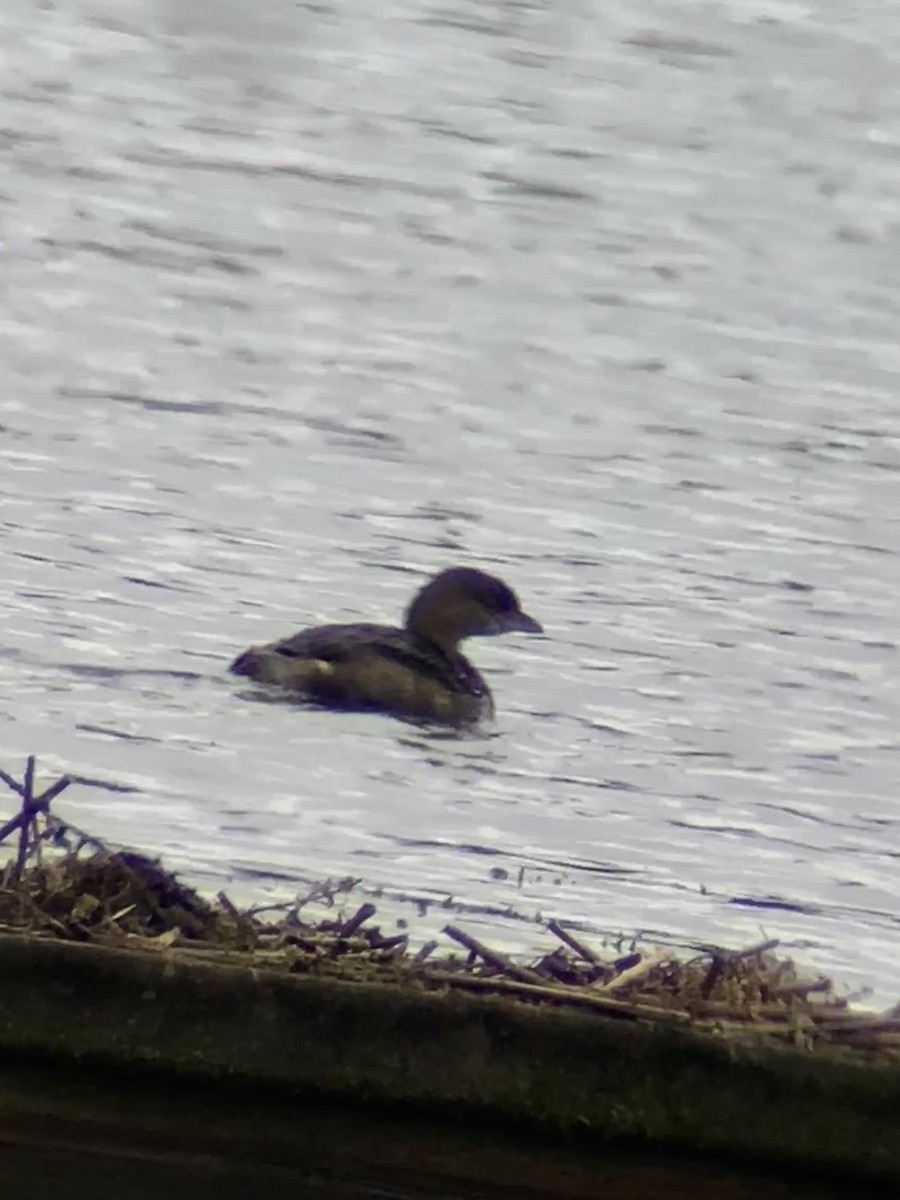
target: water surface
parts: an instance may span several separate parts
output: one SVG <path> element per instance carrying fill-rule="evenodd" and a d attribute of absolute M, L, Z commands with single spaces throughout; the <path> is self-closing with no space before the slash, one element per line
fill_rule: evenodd
<path fill-rule="evenodd" d="M 900 185 L 900 17 L 886 4 L 784 4 L 407 3 L 381 5 L 87 0 L 73 7 L 12 0 L 0 12 L 0 279 L 0 562 L 4 584 L 0 719 L 5 769 L 37 752 L 43 769 L 78 775 L 58 811 L 98 833 L 160 854 L 205 888 L 249 900 L 288 898 L 310 877 L 355 875 L 383 894 L 384 920 L 409 919 L 424 936 L 452 915 L 499 947 L 529 949 L 544 944 L 535 916 L 666 942 L 739 944 L 777 935 L 803 959 L 886 1002 L 900 995 L 897 622 L 900 440 L 896 191 Z M 260 701 L 224 672 L 236 650 L 319 620 L 394 619 L 427 574 L 460 561 L 502 573 L 548 633 L 473 646 L 495 691 L 499 722 L 483 735 L 435 735 L 375 717 L 346 717 Z"/>

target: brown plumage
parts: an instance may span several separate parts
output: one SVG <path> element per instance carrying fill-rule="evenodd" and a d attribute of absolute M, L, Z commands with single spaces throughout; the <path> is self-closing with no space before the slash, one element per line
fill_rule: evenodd
<path fill-rule="evenodd" d="M 408 608 L 403 628 L 370 624 L 328 625 L 305 630 L 283 640 L 248 649 L 229 666 L 232 673 L 297 691 L 307 699 L 332 708 L 381 711 L 406 719 L 465 725 L 493 715 L 493 700 L 487 684 L 458 646 L 467 637 L 497 635 L 512 631 L 542 633 L 540 624 L 521 610 L 516 594 L 499 579 L 472 568 L 451 568 L 434 577 L 422 588 Z"/>

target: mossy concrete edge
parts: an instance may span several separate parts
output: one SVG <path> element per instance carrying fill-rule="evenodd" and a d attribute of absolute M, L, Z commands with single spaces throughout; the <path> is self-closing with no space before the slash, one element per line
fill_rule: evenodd
<path fill-rule="evenodd" d="M 681 1028 L 610 1019 L 593 1013 L 449 991 L 436 994 L 417 985 L 355 982 L 240 965 L 204 962 L 174 950 L 132 950 L 0 934 L 0 1050 L 154 1068 L 155 1072 L 215 1082 L 223 1078 L 362 1101 L 424 1106 L 482 1123 L 488 1116 L 503 1119 L 551 1136 L 589 1135 L 590 1140 L 628 1138 L 659 1147 L 867 1176 L 900 1180 L 900 1140 L 896 1136 L 900 1097 L 900 1066 L 831 1054 L 733 1042 Z"/>

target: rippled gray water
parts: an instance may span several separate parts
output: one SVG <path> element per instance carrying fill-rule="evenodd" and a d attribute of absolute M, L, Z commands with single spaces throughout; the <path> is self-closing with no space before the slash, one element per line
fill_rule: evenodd
<path fill-rule="evenodd" d="M 507 948 L 541 945 L 535 914 L 668 941 L 740 943 L 778 935 L 803 958 L 886 1000 L 900 995 L 897 625 L 900 413 L 898 402 L 900 15 L 889 4 L 739 4 L 390 2 L 383 4 L 151 0 L 5 1 L 0 12 L 0 385 L 0 567 L 2 571 L 2 766 L 36 752 L 45 770 L 67 770 L 102 786 L 70 789 L 59 811 L 99 833 L 163 854 L 204 886 L 248 899 L 287 898 L 308 878 L 353 873 L 390 896 L 449 902 L 468 928 Z M 396 617 L 425 574 L 459 561 L 497 569 L 545 624 L 549 637 L 473 646 L 495 690 L 500 720 L 488 736 L 432 736 L 380 718 L 338 716 L 252 700 L 224 670 L 237 649 L 319 620 Z M 439 928 L 447 913 L 435 905 L 418 929 Z"/>

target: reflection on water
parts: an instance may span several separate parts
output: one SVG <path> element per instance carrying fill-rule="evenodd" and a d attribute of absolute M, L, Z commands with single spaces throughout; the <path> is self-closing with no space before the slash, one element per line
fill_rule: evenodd
<path fill-rule="evenodd" d="M 31 753 L 94 784 L 65 794 L 65 814 L 100 833 L 164 854 L 203 885 L 249 899 L 288 895 L 309 876 L 356 874 L 382 893 L 386 921 L 420 908 L 423 937 L 454 911 L 500 947 L 534 946 L 533 917 L 553 915 L 599 937 L 624 931 L 663 941 L 742 943 L 778 935 L 813 962 L 886 1001 L 900 993 L 897 810 L 898 413 L 895 320 L 900 264 L 890 252 L 898 118 L 896 17 L 889 8 L 721 6 L 704 10 L 702 37 L 668 6 L 405 4 L 256 5 L 91 0 L 76 11 L 19 0 L 0 13 L 3 276 L 0 519 L 5 634 L 0 652 L 5 766 Z M 387 721 L 250 702 L 224 671 L 235 650 L 320 620 L 395 620 L 422 576 L 457 561 L 486 567 L 508 578 L 550 637 L 473 646 L 498 700 L 498 728 L 481 735 L 428 735 Z"/>

